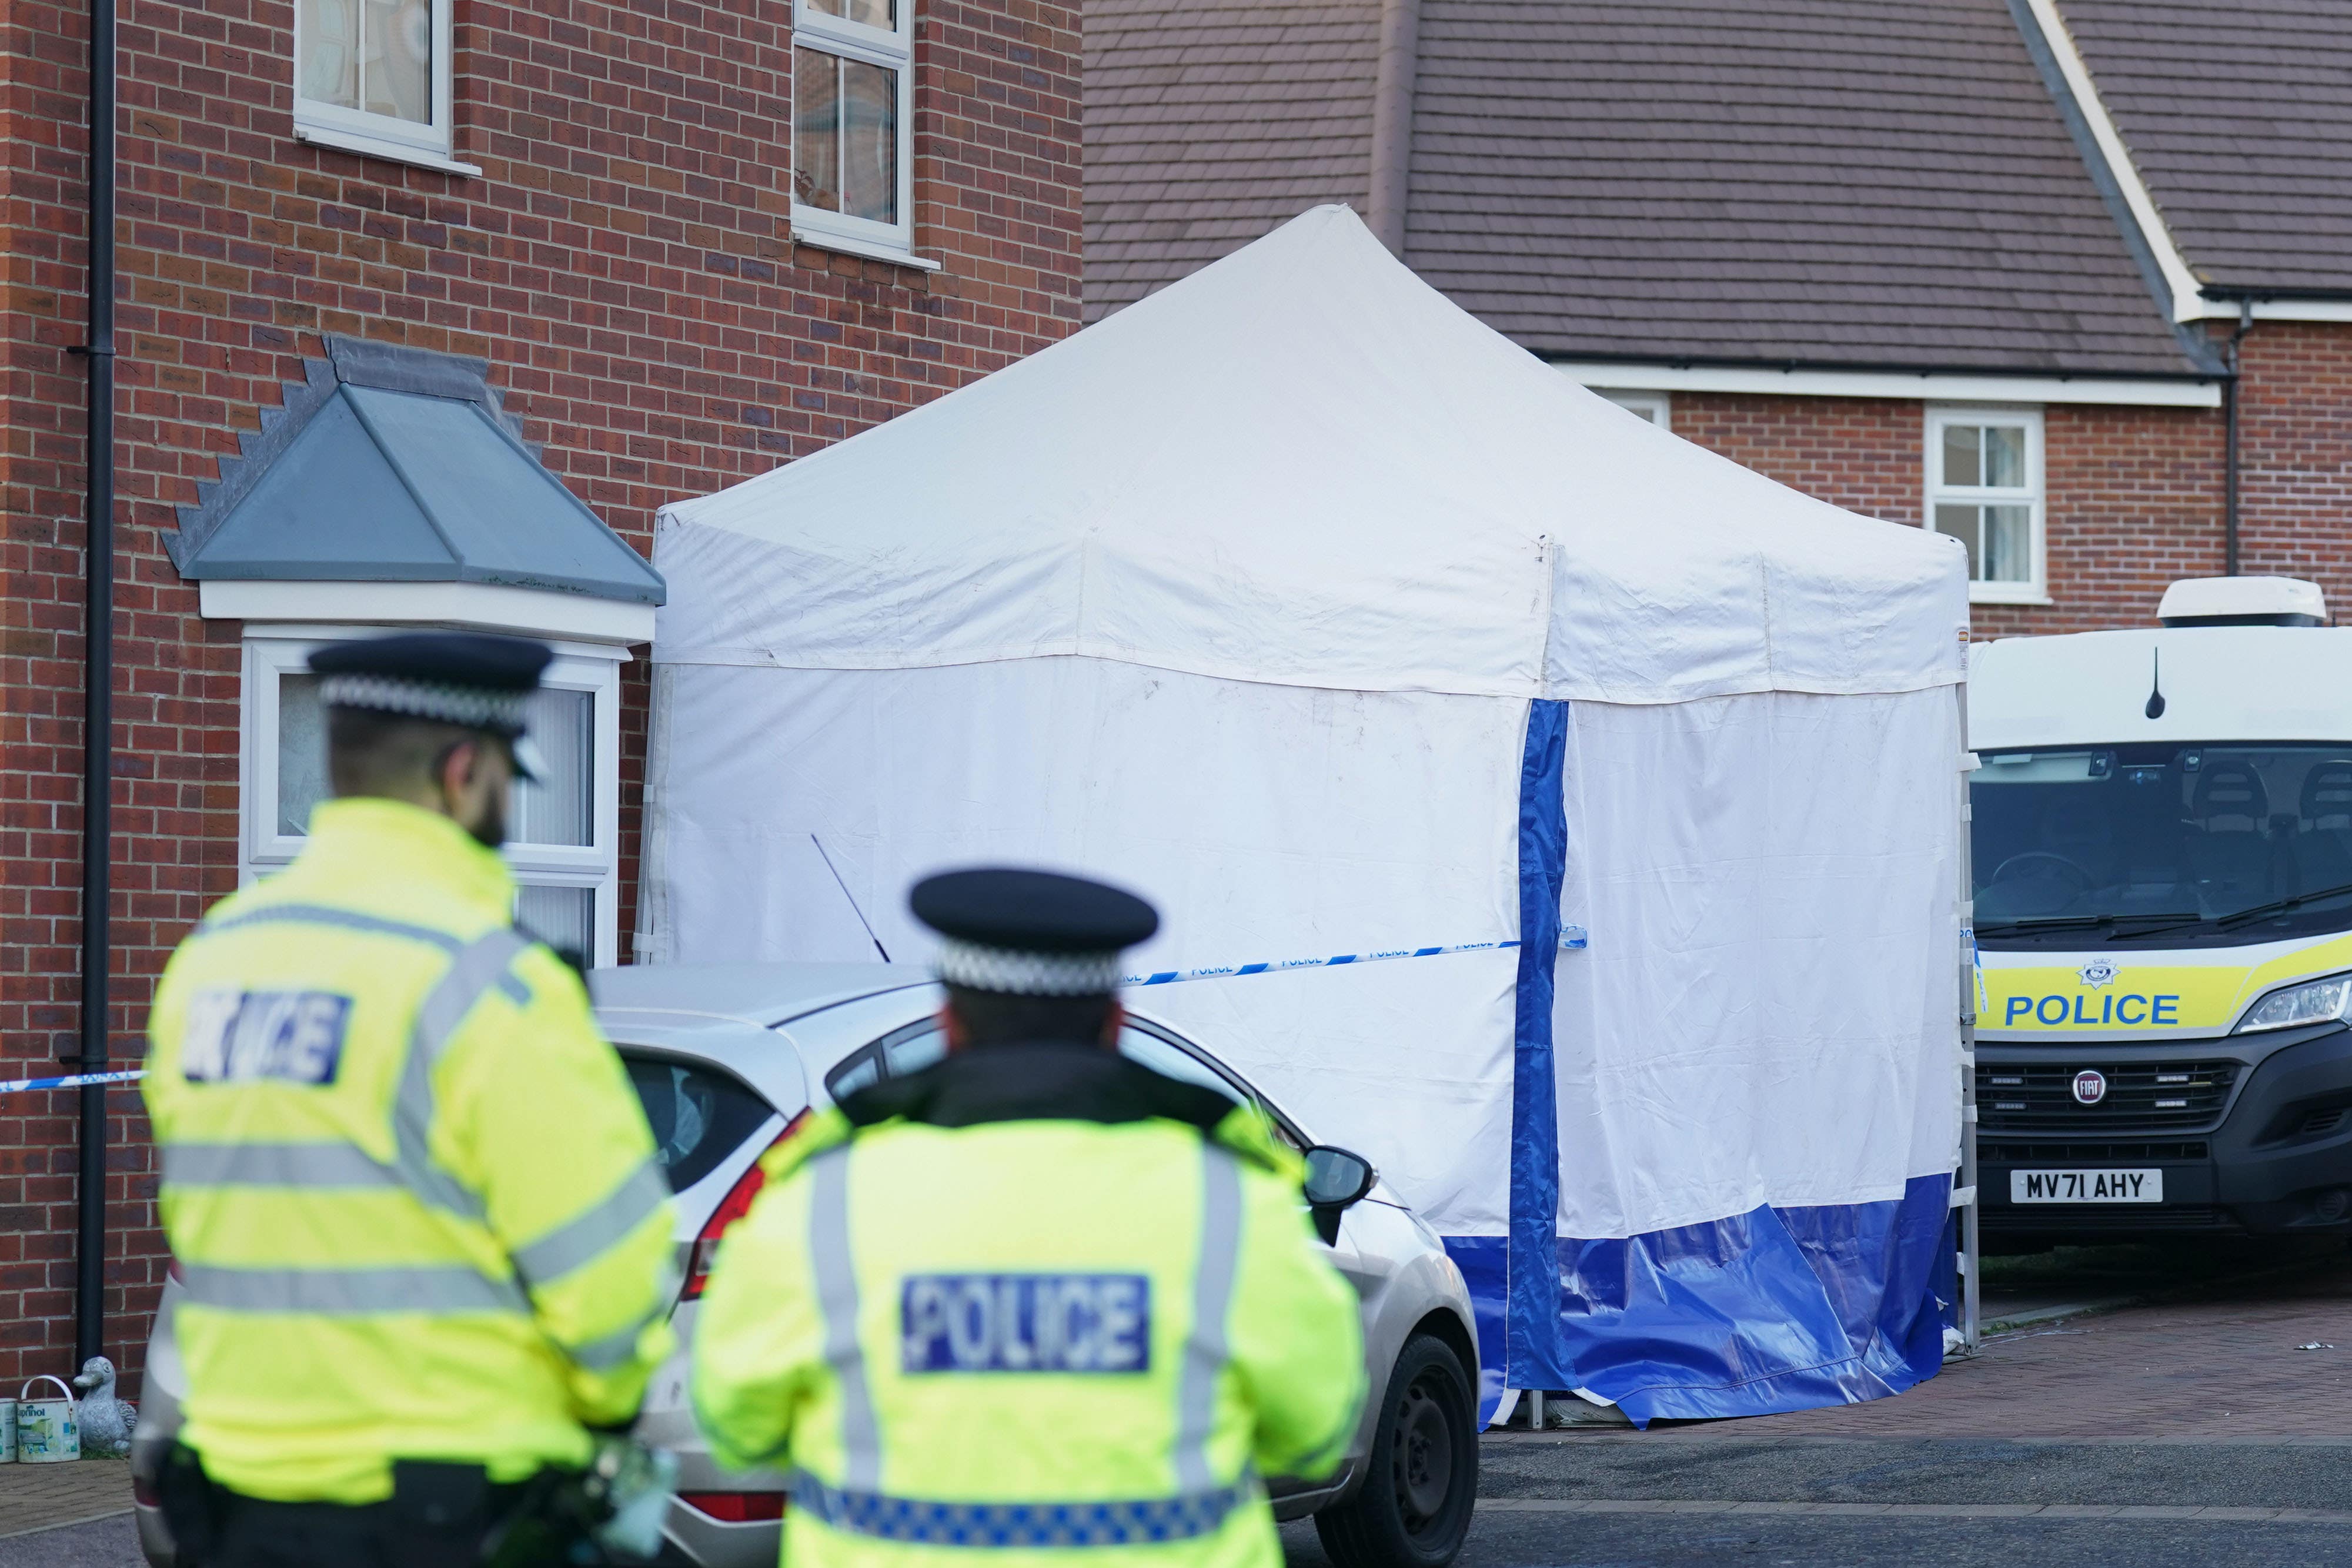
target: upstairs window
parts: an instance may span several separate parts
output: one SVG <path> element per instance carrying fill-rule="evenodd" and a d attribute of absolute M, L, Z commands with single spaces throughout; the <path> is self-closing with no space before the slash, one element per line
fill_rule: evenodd
<path fill-rule="evenodd" d="M 793 99 L 793 224 L 795 236 L 821 246 L 894 260 L 908 260 L 913 245 L 911 155 L 913 136 L 912 0 L 795 0 Z"/>
<path fill-rule="evenodd" d="M 2039 412 L 1930 408 L 1927 431 L 1927 526 L 1960 542 L 1968 556 L 1972 601 L 1982 602 L 2030 602 L 2045 601 L 2042 420 Z"/>
<path fill-rule="evenodd" d="M 297 0 L 295 10 L 295 131 L 300 141 L 465 173 L 479 173 L 478 168 L 451 159 L 452 0 Z"/>

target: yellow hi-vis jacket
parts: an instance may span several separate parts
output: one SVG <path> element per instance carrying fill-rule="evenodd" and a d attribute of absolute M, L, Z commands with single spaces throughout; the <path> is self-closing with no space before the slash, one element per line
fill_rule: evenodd
<path fill-rule="evenodd" d="M 350 798 L 318 807 L 306 849 L 287 872 L 225 900 L 174 954 L 154 998 L 145 1095 L 162 1162 L 161 1207 L 183 1290 L 174 1326 L 187 1382 L 183 1436 L 215 1482 L 266 1500 L 362 1503 L 388 1497 L 394 1459 L 481 1462 L 498 1482 L 588 1457 L 586 1427 L 632 1417 L 652 1369 L 668 1353 L 675 1281 L 668 1192 L 645 1119 L 617 1056 L 597 1032 L 576 975 L 510 926 L 513 883 L 501 860 L 444 817 L 390 800 Z"/>
<path fill-rule="evenodd" d="M 793 1482 L 782 1558 L 793 1568 L 936 1568 L 941 1547 L 988 1551 L 992 1568 L 1129 1560 L 1191 1568 L 1277 1568 L 1282 1556 L 1260 1474 L 1327 1475 L 1347 1452 L 1365 1382 L 1356 1294 L 1318 1249 L 1300 1197 L 1298 1162 L 1271 1141 L 1259 1113 L 1110 1054 L 1072 1045 L 976 1049 L 855 1095 L 771 1153 L 762 1196 L 723 1239 L 694 1334 L 693 1395 L 699 1421 L 722 1464 L 785 1466 Z"/>

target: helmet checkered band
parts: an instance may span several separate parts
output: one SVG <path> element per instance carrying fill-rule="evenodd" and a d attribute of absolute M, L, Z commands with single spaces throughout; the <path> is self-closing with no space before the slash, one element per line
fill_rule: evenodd
<path fill-rule="evenodd" d="M 1118 951 L 1057 954 L 1001 948 L 949 937 L 942 940 L 936 961 L 937 975 L 946 983 L 975 990 L 1028 996 L 1101 996 L 1117 990 L 1120 976 Z"/>
<path fill-rule="evenodd" d="M 321 677 L 320 694 L 323 705 L 383 711 L 471 728 L 519 734 L 524 730 L 527 693 L 505 692 L 364 674 L 337 674 Z"/>

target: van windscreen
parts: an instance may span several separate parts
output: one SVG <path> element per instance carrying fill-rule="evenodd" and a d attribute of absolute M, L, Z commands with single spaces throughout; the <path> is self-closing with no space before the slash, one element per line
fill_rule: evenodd
<path fill-rule="evenodd" d="M 1971 781 L 1974 894 L 1978 938 L 1988 947 L 2078 946 L 2088 942 L 2145 947 L 2247 943 L 2352 926 L 2352 743 L 2163 743 L 1984 752 Z"/>

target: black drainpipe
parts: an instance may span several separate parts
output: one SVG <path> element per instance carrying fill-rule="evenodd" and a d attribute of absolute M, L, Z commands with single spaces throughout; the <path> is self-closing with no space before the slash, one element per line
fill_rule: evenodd
<path fill-rule="evenodd" d="M 92 0 L 89 58 L 88 338 L 78 350 L 88 361 L 83 867 L 79 1071 L 106 1072 L 110 1060 L 111 699 L 112 673 L 115 216 L 116 109 L 116 0 Z M 79 1090 L 76 1364 L 102 1354 L 108 1085 L 85 1083 Z"/>
<path fill-rule="evenodd" d="M 2229 376 L 2222 385 L 2225 419 L 2225 505 L 2224 575 L 2240 574 L 2241 420 L 2239 397 L 2240 382 L 2240 346 L 2252 323 L 2252 300 L 2242 298 L 2239 329 L 2230 342 L 2228 362 Z"/>

